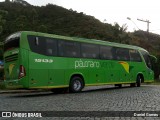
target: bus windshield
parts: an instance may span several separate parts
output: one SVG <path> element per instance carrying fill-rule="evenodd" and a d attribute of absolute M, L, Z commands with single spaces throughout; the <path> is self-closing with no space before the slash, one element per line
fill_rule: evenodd
<path fill-rule="evenodd" d="M 20 48 L 19 47 L 20 33 L 18 33 L 20 32 L 13 34 L 8 37 L 5 41 L 4 48 L 4 52 L 10 49 L 16 48 Z"/>
<path fill-rule="evenodd" d="M 152 69 L 153 71 L 154 69 L 154 64 L 155 64 L 157 60 L 155 56 L 151 55 L 147 52 L 145 51 L 141 51 L 142 54 L 144 58 L 146 64 L 148 68 Z"/>

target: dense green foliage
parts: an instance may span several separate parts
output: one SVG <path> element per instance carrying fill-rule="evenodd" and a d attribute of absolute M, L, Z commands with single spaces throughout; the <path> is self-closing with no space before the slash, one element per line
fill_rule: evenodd
<path fill-rule="evenodd" d="M 47 6 L 37 7 L 38 6 L 25 5 L 21 3 L 17 2 L 2 2 L 4 3 L 0 3 L 0 9 L 3 10 L 8 11 L 8 16 L 4 19 L 6 19 L 6 23 L 4 27 L 3 33 L 1 37 L 1 41 L 3 41 L 5 37 L 11 33 L 18 31 L 25 30 L 44 32 L 54 34 L 52 33 L 57 34 L 71 36 L 100 39 L 109 41 L 122 42 L 125 37 L 129 36 L 125 33 L 126 27 L 125 25 L 121 27 L 116 23 L 113 25 L 105 23 L 103 23 L 91 16 L 88 16 L 81 12 L 82 13 L 77 13 L 77 12 L 72 10 L 72 9 L 68 10 L 64 8 L 55 5 L 49 4 Z M 126 40 L 125 42 L 130 39 L 125 39 Z"/>
<path fill-rule="evenodd" d="M 4 41 L 5 38 L 10 34 L 17 31 L 22 31 L 22 30 L 43 32 L 47 33 L 63 35 L 67 36 L 82 37 L 95 39 L 99 39 L 107 41 L 116 42 L 135 45 L 140 46 L 146 49 L 152 54 L 153 54 L 159 58 L 160 58 L 160 51 L 159 53 L 160 45 L 160 35 L 149 33 L 142 31 L 136 31 L 132 33 L 126 32 L 127 28 L 126 24 L 119 26 L 118 22 L 113 25 L 107 23 L 103 23 L 101 22 L 97 19 L 92 16 L 89 16 L 83 13 L 84 12 L 79 13 L 75 11 L 71 10 L 73 9 L 68 10 L 62 7 L 55 5 L 49 4 L 45 6 L 40 7 L 36 6 L 33 6 L 29 4 L 23 0 L 16 0 L 13 2 L 8 1 L 10 0 L 6 0 L 6 2 L 1 2 L 0 5 L 0 37 L 0 41 Z M 160 73 L 158 69 L 160 67 L 157 63 L 156 67 L 157 65 L 156 76 Z"/>

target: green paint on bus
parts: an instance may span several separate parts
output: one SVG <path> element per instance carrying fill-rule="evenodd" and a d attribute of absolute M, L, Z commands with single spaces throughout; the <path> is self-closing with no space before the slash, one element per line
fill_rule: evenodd
<path fill-rule="evenodd" d="M 64 88 L 68 88 L 72 92 L 78 92 L 82 90 L 84 86 L 96 85 L 115 84 L 125 84 L 123 83 L 135 84 L 139 87 L 142 82 L 154 82 L 154 73 L 152 69 L 151 55 L 144 49 L 136 46 L 115 43 L 97 40 L 81 38 L 60 36 L 61 35 L 54 35 L 43 33 L 28 31 L 22 31 L 20 32 L 14 33 L 7 38 L 6 39 L 4 45 L 4 58 L 5 62 L 4 66 L 5 76 L 5 83 L 7 88 L 12 89 L 18 88 L 29 89 L 35 89 L 39 88 L 44 89 Z"/>

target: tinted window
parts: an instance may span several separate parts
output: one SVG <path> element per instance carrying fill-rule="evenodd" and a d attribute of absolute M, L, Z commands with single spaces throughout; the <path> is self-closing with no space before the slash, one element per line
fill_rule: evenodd
<path fill-rule="evenodd" d="M 13 34 L 8 37 L 5 41 L 4 47 L 4 51 L 5 51 L 12 48 L 19 48 L 20 46 L 20 33 L 15 33 L 17 34 Z"/>
<path fill-rule="evenodd" d="M 58 43 L 59 52 L 59 56 L 74 57 L 80 57 L 80 43 L 79 42 L 75 42 L 69 41 L 59 40 Z"/>
<path fill-rule="evenodd" d="M 30 47 L 33 52 L 45 55 L 46 53 L 46 42 L 44 38 L 45 37 L 32 36 L 28 36 L 29 43 Z"/>
<path fill-rule="evenodd" d="M 15 38 L 11 40 L 4 44 L 4 51 L 5 51 L 12 48 L 19 48 L 19 38 Z"/>
<path fill-rule="evenodd" d="M 108 59 L 109 60 L 114 59 L 113 54 L 113 47 L 107 46 L 100 46 L 100 58 L 103 59 Z"/>
<path fill-rule="evenodd" d="M 130 60 L 129 51 L 128 49 L 122 48 L 116 48 L 116 59 L 119 60 L 129 61 Z"/>
<path fill-rule="evenodd" d="M 47 50 L 46 48 L 46 54 L 50 56 L 57 56 L 57 40 L 54 40 L 50 38 L 46 38 L 46 46 Z"/>
<path fill-rule="evenodd" d="M 88 58 L 99 58 L 99 46 L 97 45 L 91 44 L 81 43 L 81 57 Z"/>
<path fill-rule="evenodd" d="M 136 50 L 129 50 L 130 55 L 130 59 L 131 61 L 140 62 L 142 61 L 141 57 L 138 51 Z"/>
<path fill-rule="evenodd" d="M 28 39 L 30 48 L 32 51 L 40 54 L 52 56 L 57 55 L 57 40 L 55 40 L 51 38 L 44 37 L 34 36 L 28 36 Z"/>

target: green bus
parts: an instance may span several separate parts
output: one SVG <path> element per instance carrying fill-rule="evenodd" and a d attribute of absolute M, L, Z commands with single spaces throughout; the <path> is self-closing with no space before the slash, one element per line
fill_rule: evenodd
<path fill-rule="evenodd" d="M 6 38 L 4 45 L 4 62 L 5 82 L 6 88 L 11 89 L 50 89 L 54 92 L 62 92 L 68 90 L 71 92 L 78 92 L 82 90 L 85 86 L 92 86 L 112 84 L 116 86 L 120 87 L 124 84 L 129 84 L 132 86 L 136 86 L 140 87 L 141 83 L 154 81 L 154 73 L 152 69 L 152 62 L 154 57 L 148 53 L 145 49 L 135 46 L 103 41 L 99 40 L 80 38 L 55 35 L 37 32 L 27 31 L 22 31 L 13 34 Z"/>

